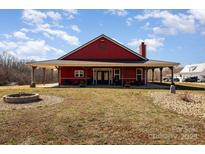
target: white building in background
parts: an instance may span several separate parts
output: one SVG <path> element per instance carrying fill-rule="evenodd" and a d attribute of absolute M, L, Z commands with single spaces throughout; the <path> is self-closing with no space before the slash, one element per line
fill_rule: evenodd
<path fill-rule="evenodd" d="M 201 63 L 199 64 L 195 64 L 187 65 L 182 69 L 180 73 L 181 78 L 181 82 L 182 81 L 187 78 L 189 77 L 193 77 L 197 76 L 198 77 L 198 81 L 200 81 L 205 82 L 205 63 Z"/>

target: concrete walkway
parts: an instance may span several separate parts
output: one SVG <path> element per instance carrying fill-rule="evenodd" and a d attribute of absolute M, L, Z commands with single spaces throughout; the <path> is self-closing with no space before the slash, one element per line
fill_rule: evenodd
<path fill-rule="evenodd" d="M 50 83 L 48 84 L 36 84 L 36 87 L 39 88 L 47 88 L 58 87 L 58 83 Z"/>

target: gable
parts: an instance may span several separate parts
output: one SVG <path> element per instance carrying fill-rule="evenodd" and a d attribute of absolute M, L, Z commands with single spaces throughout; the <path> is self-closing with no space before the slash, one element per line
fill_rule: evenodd
<path fill-rule="evenodd" d="M 104 35 L 100 35 L 102 36 L 98 37 L 82 46 L 60 58 L 60 59 L 65 60 L 84 60 L 103 61 L 136 61 L 145 60 L 145 58 L 136 53 L 135 53 L 129 49 L 115 41 Z"/>

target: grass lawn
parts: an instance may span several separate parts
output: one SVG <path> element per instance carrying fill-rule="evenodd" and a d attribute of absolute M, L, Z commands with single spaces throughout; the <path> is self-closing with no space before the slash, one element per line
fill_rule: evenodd
<path fill-rule="evenodd" d="M 205 144 L 205 120 L 181 115 L 177 114 L 154 105 L 151 98 L 148 94 L 154 90 L 131 89 L 93 88 L 34 88 L 34 89 L 24 87 L 20 88 L 4 88 L 0 89 L 0 94 L 1 98 L 5 94 L 16 92 L 34 92 L 42 94 L 64 97 L 63 103 L 32 108 L 7 111 L 0 111 L 0 144 Z M 199 93 L 205 93 L 204 91 L 192 91 Z"/>

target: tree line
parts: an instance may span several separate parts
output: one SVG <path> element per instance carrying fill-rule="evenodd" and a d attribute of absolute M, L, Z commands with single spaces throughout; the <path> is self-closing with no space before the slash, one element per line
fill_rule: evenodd
<path fill-rule="evenodd" d="M 16 57 L 12 55 L 7 52 L 2 52 L 0 55 L 0 85 L 4 85 L 13 83 L 16 84 L 21 85 L 25 85 L 30 84 L 31 80 L 31 67 L 25 64 L 28 62 L 32 62 L 35 60 L 27 60 L 19 59 Z M 45 82 L 47 83 L 56 82 L 57 80 L 57 71 L 54 71 L 53 74 L 53 81 L 51 77 L 51 72 L 50 70 L 46 70 L 46 78 Z M 42 83 L 43 81 L 43 70 L 40 68 L 35 70 L 35 77 L 36 83 Z"/>

